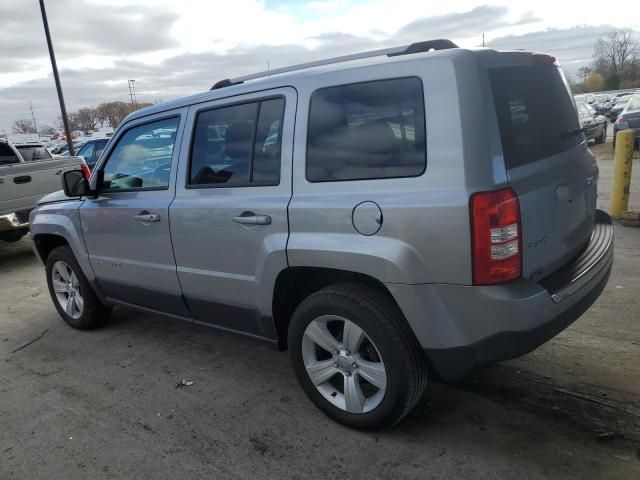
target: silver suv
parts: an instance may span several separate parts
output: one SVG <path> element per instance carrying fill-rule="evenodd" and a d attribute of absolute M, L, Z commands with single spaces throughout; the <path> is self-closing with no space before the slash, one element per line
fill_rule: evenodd
<path fill-rule="evenodd" d="M 88 182 L 79 171 L 64 175 L 64 192 L 46 197 L 31 215 L 34 250 L 46 265 L 47 280 L 55 307 L 66 322 L 79 330 L 96 327 L 106 320 L 113 306 L 124 305 L 238 333 L 288 349 L 295 372 L 308 397 L 332 419 L 356 428 L 378 428 L 398 422 L 416 404 L 426 386 L 428 370 L 444 380 L 457 380 L 480 367 L 529 352 L 570 325 L 597 299 L 608 279 L 614 256 L 611 218 L 596 209 L 597 165 L 588 148 L 563 74 L 552 56 L 534 53 L 460 49 L 445 39 L 321 61 L 219 82 L 208 92 L 144 109 L 130 115 L 114 135 Z"/>

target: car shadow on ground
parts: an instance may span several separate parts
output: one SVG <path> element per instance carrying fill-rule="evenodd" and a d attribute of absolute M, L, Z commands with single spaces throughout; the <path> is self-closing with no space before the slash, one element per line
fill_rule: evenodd
<path fill-rule="evenodd" d="M 492 428 L 505 419 L 498 420 L 476 406 L 478 402 L 493 404 L 496 409 L 527 414 L 597 443 L 606 442 L 608 446 L 634 450 L 640 447 L 640 400 L 626 392 L 613 391 L 602 386 L 563 383 L 557 379 L 540 375 L 521 367 L 504 362 L 485 369 L 463 382 L 447 383 L 438 380 L 430 382 L 426 391 L 416 408 L 399 424 L 380 436 L 411 435 L 422 439 L 432 431 L 446 429 L 448 423 L 455 424 L 461 421 L 481 431 Z M 145 343 L 158 342 L 159 347 L 179 355 L 181 351 L 190 350 L 189 356 L 200 359 L 193 365 L 195 369 L 208 367 L 208 352 L 219 362 L 220 374 L 228 369 L 229 373 L 253 368 L 257 364 L 262 366 L 261 378 L 265 384 L 276 383 L 288 374 L 295 383 L 287 352 L 279 352 L 257 341 L 198 325 L 117 307 L 107 328 L 115 335 L 134 336 L 141 340 L 139 333 L 146 337 Z M 306 401 L 301 392 L 299 398 L 302 409 Z"/>
<path fill-rule="evenodd" d="M 20 264 L 24 264 L 24 258 L 31 257 L 36 258 L 31 246 L 31 239 L 27 237 L 23 237 L 21 240 L 11 243 L 0 241 L 0 271 L 4 271 L 8 268 L 11 268 Z"/>

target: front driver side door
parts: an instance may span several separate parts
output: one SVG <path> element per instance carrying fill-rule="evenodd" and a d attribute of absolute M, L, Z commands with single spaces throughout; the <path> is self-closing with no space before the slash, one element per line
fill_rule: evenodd
<path fill-rule="evenodd" d="M 131 304 L 185 317 L 189 315 L 182 298 L 170 236 L 168 208 L 175 196 L 175 173 L 186 108 L 152 119 L 140 119 L 121 129 L 91 182 L 100 182 L 97 198 L 87 198 L 80 210 L 81 223 L 90 261 L 99 283 L 107 297 L 120 303 Z"/>

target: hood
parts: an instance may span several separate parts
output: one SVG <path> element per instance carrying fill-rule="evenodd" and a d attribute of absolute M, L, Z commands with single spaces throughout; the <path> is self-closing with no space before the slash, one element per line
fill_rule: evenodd
<path fill-rule="evenodd" d="M 81 197 L 67 197 L 62 189 L 61 190 L 48 194 L 43 197 L 38 201 L 38 205 L 40 205 L 64 201 L 67 201 L 71 199 L 79 198 Z"/>

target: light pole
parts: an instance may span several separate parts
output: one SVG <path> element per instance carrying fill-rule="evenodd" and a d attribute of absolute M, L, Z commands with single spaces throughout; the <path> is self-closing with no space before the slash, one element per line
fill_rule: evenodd
<path fill-rule="evenodd" d="M 44 0 L 39 0 L 40 6 L 46 38 L 50 57 L 60 106 L 62 119 L 63 121 L 69 154 L 71 157 L 75 154 L 72 141 L 70 128 L 67 115 L 63 94 L 59 77 L 55 55 L 51 39 L 44 2 Z"/>

